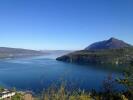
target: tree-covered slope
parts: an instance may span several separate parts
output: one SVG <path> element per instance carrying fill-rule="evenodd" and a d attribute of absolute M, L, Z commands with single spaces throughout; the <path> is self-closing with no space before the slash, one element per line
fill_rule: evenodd
<path fill-rule="evenodd" d="M 77 63 L 90 64 L 88 63 L 99 64 L 129 64 L 132 60 L 133 62 L 133 47 L 128 47 L 128 48 L 112 49 L 107 50 L 107 49 L 95 51 L 96 50 L 87 51 L 89 50 L 83 50 L 74 52 L 67 55 L 65 55 L 61 57 L 57 58 L 57 60 L 66 62 Z"/>

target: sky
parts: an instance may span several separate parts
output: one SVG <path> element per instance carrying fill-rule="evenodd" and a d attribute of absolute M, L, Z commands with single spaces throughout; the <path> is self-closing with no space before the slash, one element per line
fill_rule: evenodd
<path fill-rule="evenodd" d="M 0 0 L 0 47 L 9 47 L 20 48 L 40 50 L 78 50 L 83 49 L 92 43 L 95 42 L 108 39 L 111 37 L 114 37 L 123 40 L 133 45 L 133 0 Z"/>

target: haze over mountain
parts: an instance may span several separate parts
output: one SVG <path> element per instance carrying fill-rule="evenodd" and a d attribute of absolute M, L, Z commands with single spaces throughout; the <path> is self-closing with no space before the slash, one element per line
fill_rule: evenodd
<path fill-rule="evenodd" d="M 127 47 L 130 47 L 131 45 L 123 41 L 112 37 L 111 39 L 110 37 L 110 39 L 98 42 L 96 42 L 92 44 L 86 48 L 84 49 L 87 50 L 94 50 L 107 49 L 115 49 Z"/>
<path fill-rule="evenodd" d="M 15 48 L 4 47 L 0 47 L 0 58 L 10 58 L 19 57 L 23 57 L 32 56 L 41 55 L 46 54 L 40 51 L 32 50 L 27 49 Z"/>
<path fill-rule="evenodd" d="M 55 55 L 61 56 L 69 53 L 73 51 L 69 50 L 32 50 L 28 49 L 16 48 L 4 47 L 0 47 L 0 58 L 11 58 L 22 57 L 37 56 Z"/>

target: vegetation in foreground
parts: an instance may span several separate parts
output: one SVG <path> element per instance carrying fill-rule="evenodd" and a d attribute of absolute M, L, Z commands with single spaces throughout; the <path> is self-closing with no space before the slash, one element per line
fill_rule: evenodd
<path fill-rule="evenodd" d="M 24 95 L 20 93 L 15 93 L 17 94 L 10 99 L 13 100 L 24 100 L 23 97 Z"/>
<path fill-rule="evenodd" d="M 110 76 L 106 79 L 104 80 L 103 85 L 103 91 L 99 92 L 97 92 L 94 90 L 90 91 L 92 92 L 87 92 L 83 90 L 81 91 L 82 90 L 74 91 L 68 91 L 65 87 L 64 85 L 60 85 L 62 86 L 58 89 L 54 88 L 47 89 L 49 90 L 44 91 L 42 97 L 38 100 L 132 100 L 133 96 L 133 67 L 131 66 L 129 67 L 128 67 L 126 71 L 122 74 L 124 74 L 124 77 L 116 79 L 117 80 L 113 80 L 111 76 Z M 115 83 L 123 85 L 125 87 L 125 91 L 118 92 L 114 87 Z M 132 64 L 133 66 L 133 63 Z"/>
<path fill-rule="evenodd" d="M 113 87 L 113 83 L 114 81 L 109 77 L 108 79 L 104 81 L 103 87 L 103 91 L 101 92 L 97 92 L 94 90 L 90 91 L 92 92 L 87 92 L 83 90 L 73 91 L 71 91 L 71 92 L 66 89 L 64 85 L 62 85 L 59 89 L 53 88 L 47 89 L 49 90 L 44 91 L 41 98 L 38 99 L 41 100 L 132 100 L 133 96 L 133 90 L 130 89 L 130 87 L 126 87 L 129 89 L 125 92 L 117 92 Z M 121 81 L 123 81 L 122 79 Z"/>
<path fill-rule="evenodd" d="M 66 89 L 68 88 L 65 88 L 65 85 L 61 85 L 60 88 L 52 87 L 44 91 L 43 92 L 41 96 L 34 97 L 34 100 L 132 100 L 133 96 L 133 67 L 133 61 L 132 64 L 132 66 L 131 66 L 127 68 L 127 69 L 124 73 L 124 77 L 120 78 L 119 78 L 115 80 L 112 79 L 110 75 L 107 79 L 104 80 L 102 90 L 101 92 L 97 92 L 94 90 L 90 91 L 92 92 L 87 92 L 83 90 L 76 90 L 70 91 Z M 114 87 L 115 84 L 113 83 L 121 84 L 127 89 L 124 91 L 118 92 Z M 20 93 L 15 93 L 17 94 L 10 99 L 13 100 L 26 100 L 22 97 L 25 97 Z M 0 89 L 2 91 L 3 88 Z"/>

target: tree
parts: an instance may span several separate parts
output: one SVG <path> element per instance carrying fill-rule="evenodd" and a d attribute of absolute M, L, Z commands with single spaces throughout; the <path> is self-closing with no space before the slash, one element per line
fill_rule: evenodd
<path fill-rule="evenodd" d="M 122 78 L 120 78 L 117 80 L 118 82 L 126 87 L 127 91 L 126 96 L 127 94 L 128 98 L 133 98 L 133 61 L 131 61 L 131 65 L 128 67 L 127 68 L 124 72 L 123 75 L 125 76 Z"/>

